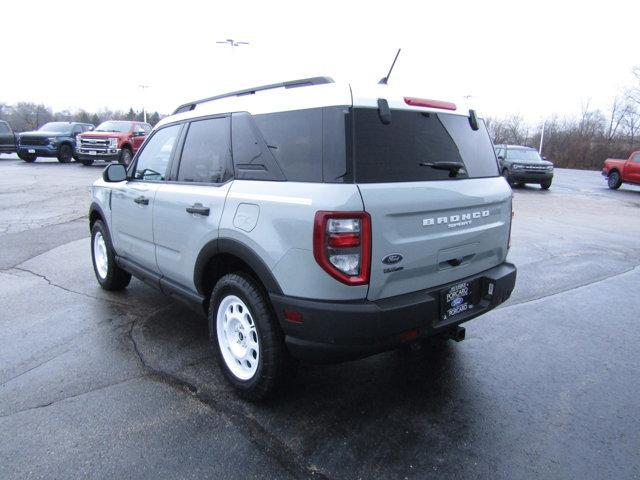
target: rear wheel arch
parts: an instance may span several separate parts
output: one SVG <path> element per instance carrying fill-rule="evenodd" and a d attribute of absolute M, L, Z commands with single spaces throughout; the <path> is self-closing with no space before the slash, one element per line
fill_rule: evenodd
<path fill-rule="evenodd" d="M 268 267 L 252 249 L 243 243 L 233 239 L 223 238 L 208 243 L 201 250 L 196 261 L 194 272 L 194 282 L 196 289 L 205 299 L 209 298 L 217 281 L 228 273 L 239 271 L 245 272 L 259 282 L 266 292 L 282 294 L 280 286 Z"/>

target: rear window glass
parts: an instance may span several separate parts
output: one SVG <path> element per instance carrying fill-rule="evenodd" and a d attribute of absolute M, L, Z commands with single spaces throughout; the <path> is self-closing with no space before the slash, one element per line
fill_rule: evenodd
<path fill-rule="evenodd" d="M 353 136 L 356 183 L 376 183 L 445 180 L 498 176 L 496 157 L 483 121 L 478 122 L 479 129 L 475 131 L 471 128 L 468 117 L 464 116 L 440 113 L 399 110 L 392 111 L 390 124 L 384 125 L 380 120 L 377 109 L 353 108 Z M 450 177 L 450 172 L 420 165 L 434 162 L 462 162 L 464 166 L 455 177 Z"/>

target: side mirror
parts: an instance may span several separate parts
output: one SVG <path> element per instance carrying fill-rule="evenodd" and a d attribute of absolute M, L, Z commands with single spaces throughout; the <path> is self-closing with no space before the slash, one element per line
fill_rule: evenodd
<path fill-rule="evenodd" d="M 127 174 L 125 166 L 121 164 L 117 163 L 113 163 L 108 165 L 103 172 L 102 178 L 106 182 L 119 182 L 123 181 L 127 179 Z"/>
<path fill-rule="evenodd" d="M 497 160 L 504 160 L 504 158 L 505 157 L 501 156 L 496 157 L 499 159 Z"/>
<path fill-rule="evenodd" d="M 142 131 L 134 131 L 133 134 L 134 137 L 145 136 L 146 134 L 146 132 Z"/>

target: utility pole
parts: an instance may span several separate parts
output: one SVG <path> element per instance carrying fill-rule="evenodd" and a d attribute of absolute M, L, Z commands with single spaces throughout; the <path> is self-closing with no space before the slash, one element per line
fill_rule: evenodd
<path fill-rule="evenodd" d="M 144 93 L 146 89 L 150 88 L 150 85 L 143 85 L 142 84 L 138 85 L 142 90 L 143 95 L 142 96 L 142 102 L 143 114 L 143 118 L 145 123 L 147 122 L 147 118 L 145 104 L 145 97 Z"/>
<path fill-rule="evenodd" d="M 541 156 L 542 150 L 544 137 L 544 133 L 546 124 L 546 120 L 545 120 L 542 125 L 541 136 L 539 148 L 539 153 Z"/>

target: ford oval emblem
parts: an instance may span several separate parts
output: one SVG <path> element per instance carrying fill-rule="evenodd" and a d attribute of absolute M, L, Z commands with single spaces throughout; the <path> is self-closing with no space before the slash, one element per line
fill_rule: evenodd
<path fill-rule="evenodd" d="M 463 297 L 457 297 L 451 302 L 451 306 L 455 308 L 456 307 L 460 306 L 464 301 Z"/>
<path fill-rule="evenodd" d="M 391 265 L 399 263 L 403 259 L 403 255 L 402 255 L 398 253 L 393 253 L 395 254 L 390 254 L 383 257 L 382 262 L 383 263 L 389 265 Z"/>

